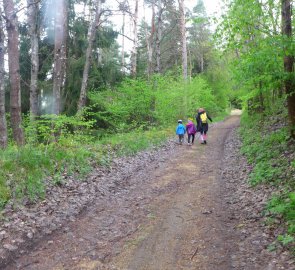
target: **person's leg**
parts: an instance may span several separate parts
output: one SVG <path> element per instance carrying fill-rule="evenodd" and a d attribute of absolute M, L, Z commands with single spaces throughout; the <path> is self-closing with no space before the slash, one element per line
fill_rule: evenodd
<path fill-rule="evenodd" d="M 188 144 L 190 144 L 190 142 L 191 134 L 188 134 Z"/>
<path fill-rule="evenodd" d="M 179 136 L 179 143 L 181 143 L 181 135 L 177 135 Z"/>
<path fill-rule="evenodd" d="M 191 134 L 192 138 L 192 144 L 194 144 L 195 136 L 195 134 Z"/>
<path fill-rule="evenodd" d="M 184 140 L 184 134 L 181 134 L 180 137 L 180 143 L 182 144 Z"/>
<path fill-rule="evenodd" d="M 203 136 L 204 142 L 205 145 L 207 142 L 207 133 L 205 131 Z"/>
<path fill-rule="evenodd" d="M 200 141 L 203 145 L 204 141 L 204 130 L 202 125 L 202 129 L 200 131 Z"/>

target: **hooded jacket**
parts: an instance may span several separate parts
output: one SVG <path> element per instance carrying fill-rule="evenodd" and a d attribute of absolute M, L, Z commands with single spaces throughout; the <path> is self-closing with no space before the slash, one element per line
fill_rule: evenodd
<path fill-rule="evenodd" d="M 196 127 L 192 121 L 189 121 L 186 125 L 186 129 L 187 133 L 191 135 L 191 134 L 195 134 L 197 132 Z"/>
<path fill-rule="evenodd" d="M 186 129 L 183 124 L 179 123 L 176 129 L 176 134 L 179 135 L 184 135 L 186 133 Z"/>

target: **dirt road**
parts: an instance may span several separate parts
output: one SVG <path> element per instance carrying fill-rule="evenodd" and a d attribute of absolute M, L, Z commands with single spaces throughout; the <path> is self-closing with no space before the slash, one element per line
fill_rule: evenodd
<path fill-rule="evenodd" d="M 81 214 L 77 220 L 70 223 L 65 227 L 34 246 L 31 251 L 14 260 L 6 269 L 36 269 L 40 270 L 51 269 L 111 269 L 150 270 L 211 269 L 226 270 L 231 269 L 230 254 L 235 249 L 236 239 L 228 224 L 229 220 L 226 206 L 222 199 L 224 191 L 221 175 L 223 163 L 224 142 L 229 132 L 239 125 L 239 116 L 233 116 L 209 129 L 208 145 L 196 144 L 192 146 L 184 145 L 175 145 L 175 149 L 169 160 L 148 166 L 143 170 L 137 172 L 130 178 L 123 177 L 116 183 L 117 187 L 113 189 L 110 196 L 99 196 L 91 206 Z"/>

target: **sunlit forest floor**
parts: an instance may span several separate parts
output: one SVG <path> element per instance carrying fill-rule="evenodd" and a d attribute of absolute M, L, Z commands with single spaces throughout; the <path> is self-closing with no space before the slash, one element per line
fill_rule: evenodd
<path fill-rule="evenodd" d="M 97 189 L 97 196 L 83 212 L 59 229 L 33 245 L 21 255 L 16 256 L 5 269 L 106 269 L 157 270 L 202 269 L 206 270 L 251 269 L 294 269 L 293 261 L 286 250 L 270 251 L 268 247 L 274 239 L 274 232 L 269 231 L 263 224 L 263 218 L 260 214 L 266 201 L 265 190 L 254 191 L 247 184 L 248 166 L 245 160 L 239 154 L 239 142 L 234 132 L 239 125 L 239 116 L 232 116 L 222 122 L 216 123 L 210 127 L 207 145 L 201 145 L 197 140 L 193 146 L 179 145 L 173 140 L 162 152 L 146 153 L 138 158 L 145 160 L 145 165 L 134 170 L 134 159 L 127 163 L 117 163 L 118 168 L 125 166 L 130 168 L 129 173 L 114 169 L 110 171 Z"/>

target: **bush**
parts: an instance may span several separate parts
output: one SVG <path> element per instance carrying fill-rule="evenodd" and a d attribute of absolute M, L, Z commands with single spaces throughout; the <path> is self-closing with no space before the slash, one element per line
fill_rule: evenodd
<path fill-rule="evenodd" d="M 148 81 L 140 79 L 133 80 L 128 78 L 119 86 L 115 89 L 109 89 L 102 91 L 93 91 L 89 93 L 90 105 L 85 111 L 85 117 L 96 121 L 95 127 L 108 129 L 111 132 L 125 133 L 131 131 L 140 127 L 146 129 L 157 126 L 163 126 L 167 124 L 176 123 L 177 119 L 185 119 L 188 117 L 194 117 L 196 113 L 196 109 L 200 107 L 205 107 L 210 114 L 214 115 L 225 111 L 225 107 L 219 106 L 208 83 L 205 78 L 200 76 L 193 78 L 190 83 L 185 84 L 182 78 L 178 77 L 156 75 Z"/>

